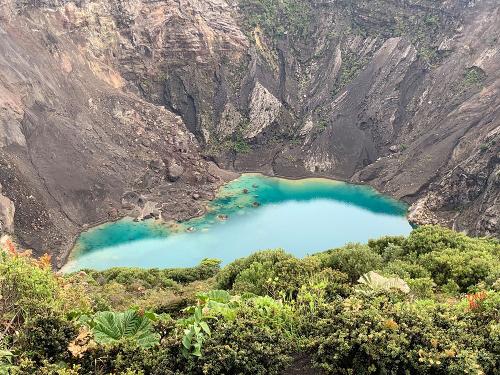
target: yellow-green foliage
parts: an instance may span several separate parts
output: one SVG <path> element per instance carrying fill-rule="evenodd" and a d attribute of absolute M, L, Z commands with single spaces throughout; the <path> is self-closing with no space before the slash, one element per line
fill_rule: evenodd
<path fill-rule="evenodd" d="M 171 270 L 112 269 L 105 271 L 86 271 L 63 277 L 52 273 L 46 260 L 40 261 L 10 253 L 3 253 L 0 268 L 4 332 L 0 357 L 0 373 L 77 375 L 88 374 L 279 374 L 298 356 L 303 370 L 314 374 L 319 368 L 329 374 L 473 374 L 497 375 L 500 365 L 500 245 L 497 240 L 472 238 L 440 227 L 419 227 L 407 237 L 387 237 L 370 241 L 367 245 L 353 244 L 299 259 L 281 250 L 267 250 L 236 261 L 220 270 L 218 261 L 206 260 L 196 268 Z M 378 288 L 356 281 L 370 270 L 390 280 L 402 280 L 411 288 Z M 115 325 L 126 314 L 130 315 L 137 324 Z M 96 323 L 104 318 L 106 323 L 96 330 Z M 11 321 L 15 324 L 15 330 L 6 324 Z"/>
<path fill-rule="evenodd" d="M 53 308 L 58 302 L 58 296 L 60 292 L 60 286 L 49 265 L 42 265 L 34 260 L 28 255 L 10 254 L 3 250 L 0 254 L 0 294 L 2 298 L 0 300 L 0 315 L 3 321 L 12 319 L 23 321 L 28 320 L 47 309 Z"/>
<path fill-rule="evenodd" d="M 246 16 L 245 21 L 246 26 L 252 30 L 256 27 L 263 29 L 266 34 L 272 38 L 279 38 L 287 35 L 292 37 L 301 38 L 306 36 L 312 19 L 312 10 L 310 1 L 298 0 L 240 0 L 239 5 L 243 12 Z"/>

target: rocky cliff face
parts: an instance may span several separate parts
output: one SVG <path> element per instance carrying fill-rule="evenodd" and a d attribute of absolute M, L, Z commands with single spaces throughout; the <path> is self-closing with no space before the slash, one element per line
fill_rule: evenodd
<path fill-rule="evenodd" d="M 126 88 L 127 81 L 119 71 L 89 47 L 89 35 L 75 29 L 74 5 L 66 3 L 66 8 L 34 8 L 17 8 L 12 3 L 10 9 L 3 9 L 0 31 L 0 181 L 3 187 L 0 203 L 0 219 L 6 231 L 13 231 L 24 244 L 40 252 L 48 251 L 60 256 L 54 262 L 61 264 L 76 234 L 87 225 L 125 215 L 182 219 L 201 214 L 203 208 L 202 199 L 210 199 L 226 174 L 200 157 L 198 142 L 186 128 L 181 118 L 162 107 L 147 102 Z M 13 225 L 6 220 L 13 211 L 12 202 L 15 207 Z"/>
<path fill-rule="evenodd" d="M 1 155 L 0 178 L 4 196 L 15 205 L 14 225 L 20 238 L 36 249 L 63 248 L 85 224 L 128 213 L 161 210 L 162 216 L 182 218 L 197 213 L 203 205 L 191 195 L 209 197 L 218 185 L 220 172 L 208 160 L 235 171 L 253 170 L 288 176 L 321 175 L 370 184 L 382 191 L 412 203 L 411 216 L 415 222 L 440 222 L 474 234 L 499 235 L 500 78 L 500 7 L 495 0 L 468 1 L 396 0 L 357 1 L 293 0 L 111 0 L 7 0 L 0 5 L 0 91 Z"/>

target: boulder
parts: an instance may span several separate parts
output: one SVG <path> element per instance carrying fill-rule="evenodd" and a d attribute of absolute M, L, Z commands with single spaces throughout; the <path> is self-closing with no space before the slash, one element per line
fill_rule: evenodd
<path fill-rule="evenodd" d="M 183 174 L 184 172 L 184 168 L 180 165 L 175 162 L 176 161 L 171 161 L 168 166 L 166 178 L 171 182 L 174 182 L 178 180 Z"/>
<path fill-rule="evenodd" d="M 9 198 L 5 196 L 0 194 L 0 232 L 12 233 L 14 228 L 14 219 L 15 207 L 13 202 Z"/>
<path fill-rule="evenodd" d="M 118 210 L 116 208 L 112 207 L 108 210 L 108 218 L 112 219 L 113 220 L 117 218 L 118 218 L 119 214 Z"/>
<path fill-rule="evenodd" d="M 152 217 L 156 220 L 160 219 L 161 215 L 161 211 L 158 209 L 156 208 L 150 213 Z"/>
<path fill-rule="evenodd" d="M 132 192 L 127 192 L 123 195 L 121 200 L 122 208 L 125 209 L 132 209 L 136 206 L 140 204 L 141 198 L 141 196 L 136 192 L 130 191 Z"/>
<path fill-rule="evenodd" d="M 153 159 L 155 160 L 151 160 L 149 164 L 149 168 L 155 171 L 159 171 L 163 169 L 165 166 L 165 164 L 162 159 Z"/>

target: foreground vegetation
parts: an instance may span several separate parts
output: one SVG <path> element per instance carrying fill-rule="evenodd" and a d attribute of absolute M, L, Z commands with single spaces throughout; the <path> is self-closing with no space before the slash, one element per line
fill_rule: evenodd
<path fill-rule="evenodd" d="M 290 367 L 298 373 L 356 374 L 499 374 L 500 363 L 500 243 L 493 239 L 474 239 L 440 227 L 420 227 L 406 237 L 387 237 L 370 241 L 367 245 L 355 244 L 298 259 L 280 250 L 263 251 L 236 261 L 220 270 L 217 260 L 205 260 L 196 268 L 171 270 L 114 269 L 103 271 L 88 270 L 69 275 L 53 274 L 48 257 L 37 260 L 14 249 L 12 245 L 2 251 L 0 265 L 0 341 L 0 374 L 286 374 Z"/>

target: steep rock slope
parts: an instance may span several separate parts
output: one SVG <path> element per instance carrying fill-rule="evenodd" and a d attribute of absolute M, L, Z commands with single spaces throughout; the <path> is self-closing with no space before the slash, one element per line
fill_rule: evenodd
<path fill-rule="evenodd" d="M 3 187 L 0 203 L 4 230 L 13 230 L 24 244 L 40 252 L 48 251 L 60 256 L 54 262 L 61 265 L 76 234 L 88 225 L 129 214 L 139 217 L 150 216 L 181 219 L 200 214 L 204 208 L 200 198 L 210 198 L 221 182 L 221 170 L 200 158 L 198 143 L 185 127 L 181 119 L 167 110 L 149 103 L 125 89 L 125 80 L 118 71 L 99 60 L 81 41 L 86 39 L 76 31 L 66 28 L 67 16 L 62 12 L 26 8 L 18 16 L 15 3 L 8 9 L 3 9 L 0 31 L 0 145 L 0 181 Z"/>
<path fill-rule="evenodd" d="M 153 61 L 161 73 L 145 74 L 132 80 L 146 99 L 165 105 L 182 116 L 189 128 L 205 146 L 205 151 L 221 165 L 238 170 L 256 170 L 288 176 L 318 174 L 371 184 L 382 191 L 412 203 L 411 218 L 418 223 L 440 222 L 474 234 L 499 235 L 499 108 L 500 24 L 499 3 L 491 0 L 475 1 L 378 0 L 374 2 L 354 1 L 288 1 L 241 0 L 233 2 L 213 1 L 187 1 L 158 3 L 136 2 L 127 25 L 119 27 L 124 36 L 124 27 L 138 45 L 147 45 L 152 49 L 139 59 L 142 63 Z M 164 16 L 154 29 L 145 28 L 142 14 L 151 14 L 151 3 Z M 117 59 L 127 66 L 132 56 L 116 51 Z M 157 34 L 169 36 L 158 45 L 147 44 Z"/>

